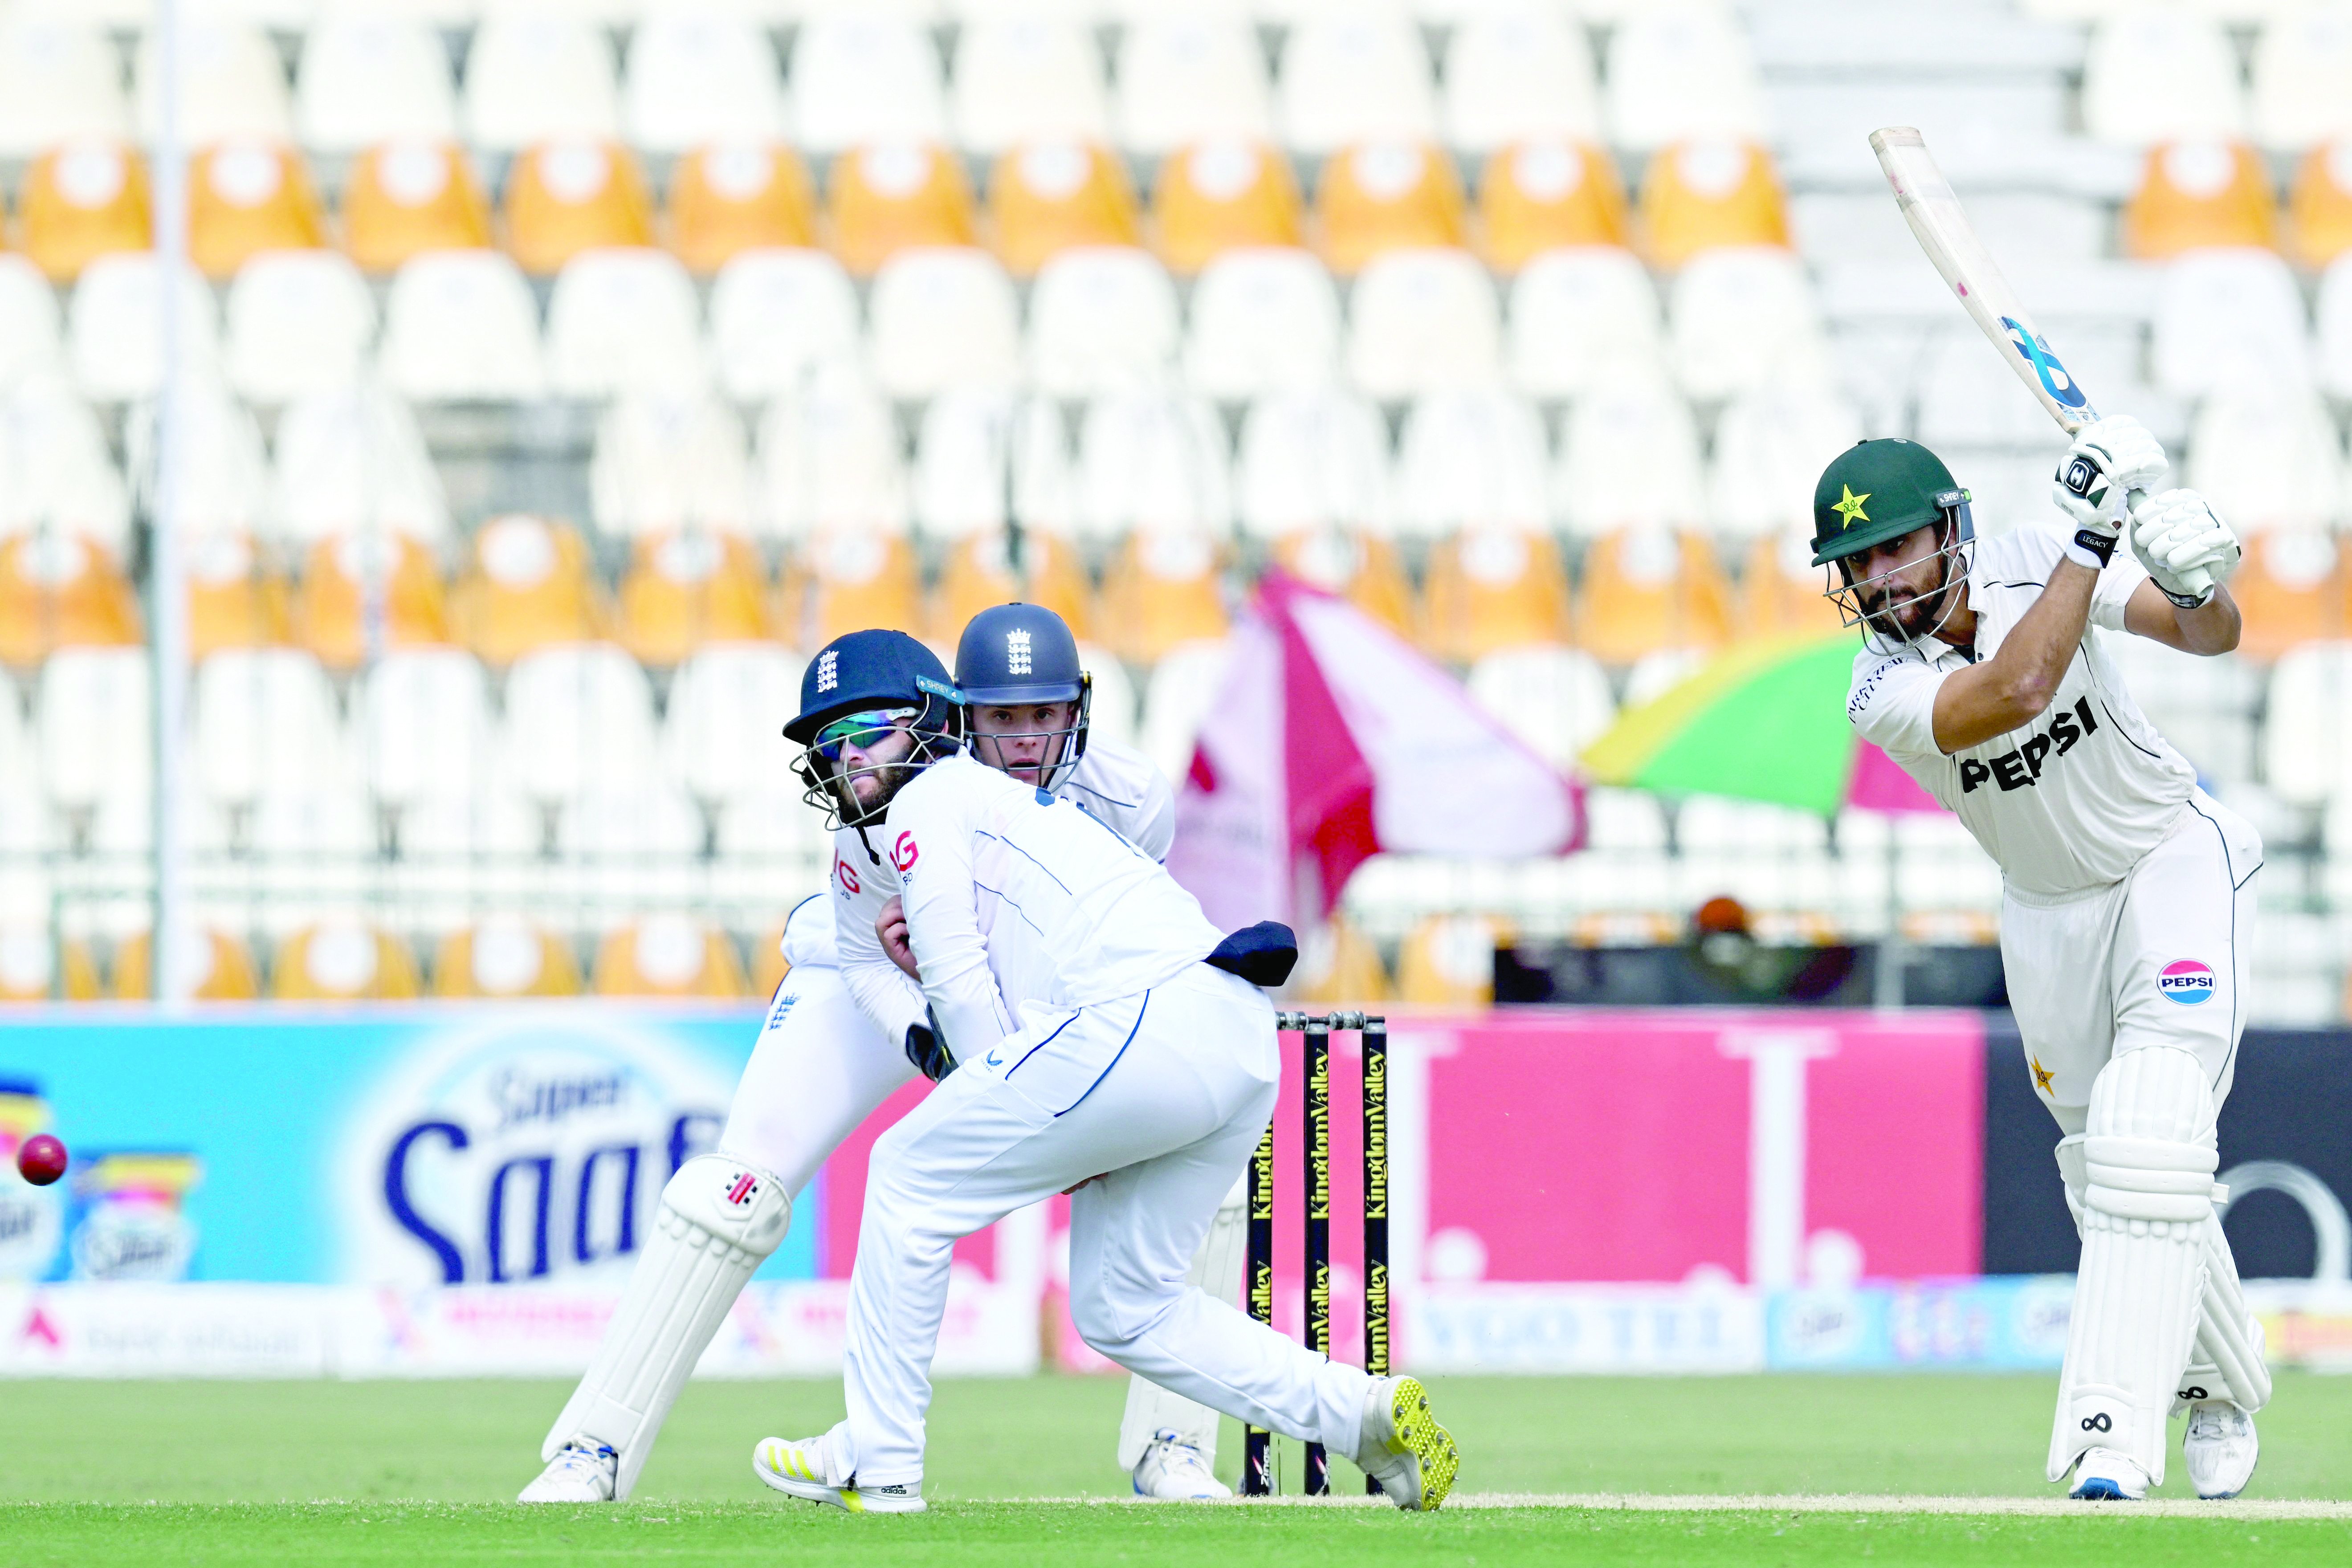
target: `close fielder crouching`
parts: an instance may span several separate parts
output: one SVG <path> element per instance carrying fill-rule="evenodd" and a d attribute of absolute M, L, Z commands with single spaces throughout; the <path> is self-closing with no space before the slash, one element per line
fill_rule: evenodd
<path fill-rule="evenodd" d="M 2221 655 L 2238 644 L 2240 615 L 2223 585 L 2241 555 L 2232 531 L 2195 492 L 2175 489 L 2126 502 L 2166 472 L 2163 448 L 2135 420 L 2109 417 L 2083 428 L 2053 485 L 2064 531 L 2035 526 L 1977 540 L 1968 494 L 1927 449 L 1902 440 L 1863 441 L 1830 464 L 1817 488 L 1814 564 L 1835 568 L 1831 595 L 1864 635 L 1847 705 L 1850 721 L 1957 816 L 2003 870 L 2003 965 L 2033 1083 L 2063 1134 L 2056 1154 L 2083 1252 L 2046 1468 L 2083 1500 L 2137 1500 L 2164 1477 L 2168 1415 L 2188 1410 L 2184 1455 L 2200 1497 L 2236 1496 L 2258 1457 L 2252 1417 L 2271 1394 L 2259 1328 L 2246 1306 L 2215 1207 L 2216 1127 L 2242 1030 L 2261 841 L 2252 826 L 2197 787 L 2194 767 L 2145 719 L 2101 646 L 2101 633 L 2141 635 L 2194 655 Z M 2109 559 L 2126 534 L 2142 570 Z"/>

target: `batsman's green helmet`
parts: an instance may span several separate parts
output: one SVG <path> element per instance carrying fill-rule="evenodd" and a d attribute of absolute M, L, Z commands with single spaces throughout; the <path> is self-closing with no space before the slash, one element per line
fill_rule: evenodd
<path fill-rule="evenodd" d="M 1927 447 L 1899 437 L 1863 440 L 1835 458 L 1822 472 L 1814 495 L 1813 566 L 1822 566 L 1941 520 L 1950 511 L 1969 506 L 1969 494 L 1958 487 L 1946 465 Z"/>

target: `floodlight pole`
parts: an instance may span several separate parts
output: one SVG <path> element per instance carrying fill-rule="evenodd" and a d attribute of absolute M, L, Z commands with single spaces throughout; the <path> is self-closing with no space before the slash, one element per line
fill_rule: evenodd
<path fill-rule="evenodd" d="M 157 265 L 161 381 L 157 397 L 155 458 L 150 505 L 149 613 L 152 676 L 153 901 L 150 949 L 152 996 L 164 1007 L 184 1005 L 188 967 L 183 949 L 194 938 L 187 919 L 182 826 L 183 739 L 189 663 L 187 600 L 179 523 L 182 429 L 180 401 L 180 284 L 188 256 L 186 169 L 179 140 L 180 0 L 155 0 L 154 16 L 159 111 L 153 147 L 153 250 Z"/>

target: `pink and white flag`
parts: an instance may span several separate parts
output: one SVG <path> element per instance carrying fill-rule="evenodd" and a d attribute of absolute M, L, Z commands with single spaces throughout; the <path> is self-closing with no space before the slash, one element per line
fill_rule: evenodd
<path fill-rule="evenodd" d="M 1334 908 L 1357 866 L 1377 851 L 1508 859 L 1565 853 L 1582 845 L 1581 792 L 1471 700 L 1460 682 L 1353 605 L 1278 572 L 1269 574 L 1230 635 L 1231 659 L 1178 793 L 1175 842 L 1167 865 L 1214 922 L 1232 930 L 1262 919 L 1320 921 Z"/>

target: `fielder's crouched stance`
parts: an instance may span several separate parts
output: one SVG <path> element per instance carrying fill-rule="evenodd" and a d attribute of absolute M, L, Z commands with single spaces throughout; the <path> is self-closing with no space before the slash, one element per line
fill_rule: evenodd
<path fill-rule="evenodd" d="M 2196 787 L 2194 768 L 2147 721 L 2099 645 L 2100 631 L 2140 635 L 2197 655 L 2226 653 L 2239 639 L 2239 613 L 2222 585 L 2240 556 L 2232 532 L 2193 491 L 2173 490 L 2126 503 L 2166 471 L 2163 449 L 2133 420 L 2111 417 L 2083 429 L 2053 488 L 2066 524 L 1976 540 L 1968 494 L 1927 448 L 1898 440 L 1864 441 L 1830 464 L 1816 492 L 1815 563 L 1837 568 L 1832 595 L 1865 634 L 1848 703 L 1850 720 L 1958 816 L 2001 868 L 2006 889 L 2000 934 L 2009 989 L 2036 1087 L 2064 1134 L 2056 1154 L 2084 1246 L 2047 1468 L 2082 1499 L 2137 1499 L 2164 1477 L 2168 1415 L 2187 1407 L 2186 1460 L 2200 1497 L 2234 1497 L 2252 1473 L 2258 1450 L 2251 1415 L 2268 1400 L 2271 1384 L 2215 1207 L 2216 1125 L 2242 1028 L 2260 839 L 2251 826 Z M 2144 572 L 2108 560 L 2125 531 Z"/>

